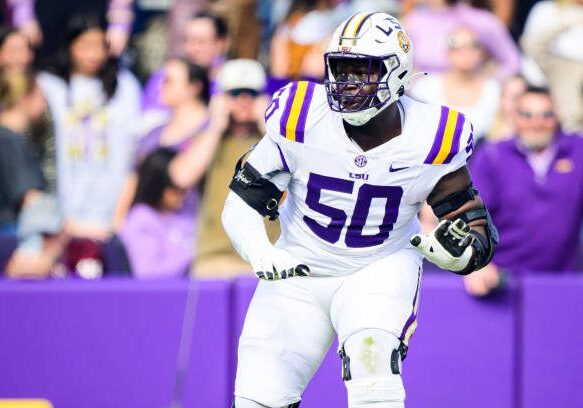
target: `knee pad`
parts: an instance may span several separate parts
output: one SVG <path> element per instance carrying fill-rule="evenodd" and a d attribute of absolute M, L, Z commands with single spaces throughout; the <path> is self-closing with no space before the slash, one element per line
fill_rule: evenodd
<path fill-rule="evenodd" d="M 264 405 L 248 399 L 240 397 L 235 397 L 235 402 L 234 400 L 230 408 L 271 408 Z M 298 408 L 300 404 L 299 400 L 298 402 L 288 405 L 286 407 L 280 407 L 282 408 Z"/>
<path fill-rule="evenodd" d="M 405 393 L 401 376 L 392 374 L 388 376 L 378 377 L 356 378 L 346 382 L 348 398 L 348 408 L 404 408 Z"/>
<path fill-rule="evenodd" d="M 401 370 L 401 351 L 403 347 L 399 339 L 389 332 L 379 329 L 365 329 L 348 337 L 340 349 L 340 354 L 343 361 L 343 375 L 348 393 L 349 404 L 350 408 L 363 407 L 402 407 L 405 397 L 405 392 L 400 374 Z"/>

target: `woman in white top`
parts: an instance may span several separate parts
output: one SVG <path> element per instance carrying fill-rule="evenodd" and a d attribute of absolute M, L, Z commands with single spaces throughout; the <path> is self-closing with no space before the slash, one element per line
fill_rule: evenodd
<path fill-rule="evenodd" d="M 137 127 L 141 93 L 139 83 L 130 72 L 118 69 L 117 62 L 108 56 L 104 25 L 98 18 L 90 15 L 77 15 L 70 20 L 66 29 L 66 39 L 59 60 L 52 73 L 40 73 L 39 81 L 51 109 L 55 124 L 57 159 L 57 187 L 60 205 L 65 216 L 67 232 L 74 236 L 100 240 L 106 240 L 111 234 L 114 208 L 124 180 L 133 162 L 133 154 L 135 142 L 134 131 Z"/>
<path fill-rule="evenodd" d="M 473 124 L 475 142 L 487 135 L 492 125 L 499 106 L 500 90 L 500 84 L 485 71 L 485 53 L 475 33 L 470 29 L 463 27 L 452 32 L 448 39 L 448 68 L 443 74 L 432 74 L 420 79 L 413 84 L 412 95 L 417 98 L 432 103 L 447 105 L 465 114 Z"/>

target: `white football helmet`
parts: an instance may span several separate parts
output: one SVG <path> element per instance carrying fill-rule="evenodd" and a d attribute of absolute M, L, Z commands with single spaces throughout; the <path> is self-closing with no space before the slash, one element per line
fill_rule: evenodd
<path fill-rule="evenodd" d="M 331 109 L 341 113 L 344 120 L 350 124 L 357 126 L 363 125 L 403 95 L 409 84 L 413 68 L 413 49 L 410 39 L 399 21 L 389 14 L 382 12 L 365 12 L 355 14 L 343 22 L 335 31 L 324 56 L 326 65 L 325 87 Z M 368 66 L 368 72 L 347 75 L 338 70 L 338 64 L 355 64 Z M 376 92 L 370 96 L 363 88 L 376 85 Z M 371 74 L 378 73 L 378 78 L 371 78 Z"/>

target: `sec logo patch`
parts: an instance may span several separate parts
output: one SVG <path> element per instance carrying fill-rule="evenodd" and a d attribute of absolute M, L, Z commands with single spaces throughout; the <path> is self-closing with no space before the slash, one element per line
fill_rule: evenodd
<path fill-rule="evenodd" d="M 363 155 L 358 155 L 354 160 L 355 165 L 359 167 L 363 167 L 366 166 L 367 162 L 367 158 Z"/>

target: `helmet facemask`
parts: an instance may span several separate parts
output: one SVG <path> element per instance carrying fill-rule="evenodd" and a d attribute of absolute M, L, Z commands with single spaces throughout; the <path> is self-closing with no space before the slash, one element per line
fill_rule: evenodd
<path fill-rule="evenodd" d="M 393 95 L 389 86 L 389 80 L 391 76 L 400 66 L 399 57 L 395 54 L 383 56 L 374 56 L 341 52 L 329 52 L 325 54 L 326 72 L 326 78 L 324 84 L 327 92 L 328 102 L 332 110 L 341 113 L 343 118 L 352 125 L 359 126 L 366 123 L 397 99 L 401 95 Z M 355 72 L 341 72 L 348 67 Z"/>

